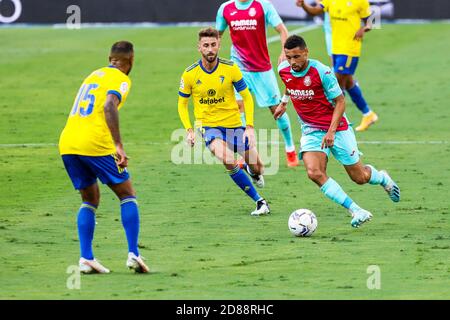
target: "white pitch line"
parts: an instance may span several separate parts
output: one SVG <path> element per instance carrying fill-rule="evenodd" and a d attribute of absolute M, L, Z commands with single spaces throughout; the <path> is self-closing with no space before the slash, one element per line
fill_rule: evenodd
<path fill-rule="evenodd" d="M 361 144 L 386 145 L 433 145 L 450 144 L 450 141 L 428 141 L 424 140 L 418 141 L 383 141 L 359 141 L 356 143 Z M 50 147 L 56 147 L 59 145 L 55 143 L 23 143 L 19 144 L 0 144 L 0 148 L 28 148 Z M 149 141 L 147 142 L 143 142 L 135 143 L 133 142 L 125 143 L 125 145 L 169 145 L 177 142 L 155 142 Z M 268 143 L 272 145 L 283 144 L 283 142 L 274 141 Z M 259 141 L 258 144 L 262 144 L 267 143 L 267 141 Z"/>
<path fill-rule="evenodd" d="M 293 30 L 289 32 L 289 35 L 291 35 L 300 33 L 304 33 L 309 31 L 314 30 L 322 26 L 318 24 L 312 24 L 304 27 L 301 27 Z M 274 36 L 273 36 L 267 39 L 267 43 L 269 44 L 280 40 L 280 36 L 278 35 Z"/>

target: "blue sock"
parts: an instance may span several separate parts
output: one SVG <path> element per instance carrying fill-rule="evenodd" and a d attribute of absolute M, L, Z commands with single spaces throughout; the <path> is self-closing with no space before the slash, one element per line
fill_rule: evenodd
<path fill-rule="evenodd" d="M 237 185 L 251 198 L 252 198 L 255 202 L 261 199 L 260 195 L 258 193 L 247 175 L 244 171 L 237 166 L 232 170 L 228 172 L 230 176 Z"/>
<path fill-rule="evenodd" d="M 280 118 L 276 120 L 278 128 L 279 128 L 283 136 L 285 143 L 285 147 L 287 152 L 295 151 L 295 146 L 293 140 L 290 123 L 290 121 L 289 117 L 287 113 L 284 113 Z"/>
<path fill-rule="evenodd" d="M 121 199 L 121 216 L 122 224 L 125 230 L 126 235 L 128 244 L 128 251 L 133 253 L 137 256 L 139 256 L 138 247 L 139 221 L 139 213 L 136 198 L 131 196 Z"/>
<path fill-rule="evenodd" d="M 349 197 L 347 195 L 336 181 L 331 178 L 327 178 L 329 179 L 325 182 L 320 189 L 325 195 L 325 196 L 344 207 L 353 211 L 359 209 L 355 202 Z"/>
<path fill-rule="evenodd" d="M 371 110 L 364 98 L 361 90 L 358 83 L 355 80 L 355 85 L 351 88 L 347 90 L 352 100 L 360 111 L 365 115 L 369 113 Z"/>
<path fill-rule="evenodd" d="M 246 126 L 246 122 L 245 113 L 240 113 L 240 117 L 242 122 L 242 126 L 244 127 Z"/>
<path fill-rule="evenodd" d="M 95 225 L 95 213 L 97 208 L 98 207 L 94 205 L 87 202 L 83 202 L 78 212 L 77 222 L 80 245 L 81 257 L 89 260 L 93 260 L 94 258 L 92 247 L 92 243 L 94 235 Z"/>
<path fill-rule="evenodd" d="M 381 185 L 384 187 L 389 183 L 388 178 L 372 166 L 371 165 L 367 165 L 371 170 L 371 176 L 369 182 L 369 184 L 376 185 Z"/>

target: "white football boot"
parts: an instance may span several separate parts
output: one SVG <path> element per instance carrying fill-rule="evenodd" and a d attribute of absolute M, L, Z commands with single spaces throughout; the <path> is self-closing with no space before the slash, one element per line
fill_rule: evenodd
<path fill-rule="evenodd" d="M 384 186 L 385 191 L 387 192 L 390 198 L 393 202 L 399 202 L 400 200 L 400 189 L 397 184 L 396 184 L 385 170 L 380 170 L 380 174 L 381 172 L 387 179 L 389 181 L 386 186 Z"/>
<path fill-rule="evenodd" d="M 349 211 L 352 215 L 351 226 L 355 228 L 358 228 L 364 223 L 371 220 L 373 216 L 369 211 L 362 209 L 360 209 L 353 212 Z"/>
<path fill-rule="evenodd" d="M 100 273 L 110 273 L 110 270 L 105 267 L 101 264 L 96 259 L 90 260 L 88 260 L 84 258 L 80 258 L 79 263 L 80 272 L 85 274 Z"/>
<path fill-rule="evenodd" d="M 252 212 L 251 213 L 252 216 L 257 216 L 266 215 L 270 213 L 270 209 L 268 204 L 266 200 L 262 198 L 256 202 L 256 209 Z"/>
<path fill-rule="evenodd" d="M 126 262 L 126 266 L 130 269 L 132 269 L 137 273 L 147 273 L 150 271 L 148 266 L 145 264 L 144 259 L 142 256 L 136 256 L 134 253 L 130 252 L 128 254 L 128 258 Z"/>

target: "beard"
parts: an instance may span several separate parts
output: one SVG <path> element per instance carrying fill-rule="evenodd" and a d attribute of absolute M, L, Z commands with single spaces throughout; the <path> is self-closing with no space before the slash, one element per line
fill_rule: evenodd
<path fill-rule="evenodd" d="M 217 58 L 217 54 L 210 54 L 208 55 L 203 55 L 204 58 L 210 63 L 214 62 Z"/>

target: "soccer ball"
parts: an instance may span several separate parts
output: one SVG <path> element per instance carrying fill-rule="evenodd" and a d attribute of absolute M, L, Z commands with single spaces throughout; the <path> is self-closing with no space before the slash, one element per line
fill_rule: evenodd
<path fill-rule="evenodd" d="M 288 221 L 288 225 L 290 232 L 294 235 L 298 237 L 308 237 L 312 235 L 318 226 L 318 222 L 316 217 L 314 213 L 307 209 L 298 209 L 291 214 Z"/>

